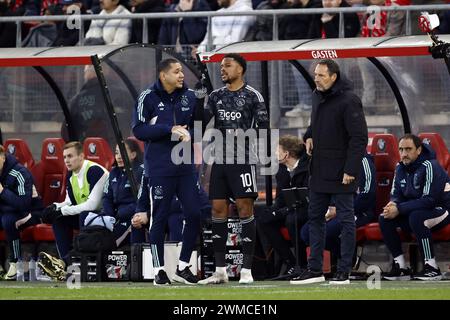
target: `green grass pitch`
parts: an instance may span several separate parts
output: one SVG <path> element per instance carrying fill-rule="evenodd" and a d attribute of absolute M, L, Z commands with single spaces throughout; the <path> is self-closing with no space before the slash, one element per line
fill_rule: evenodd
<path fill-rule="evenodd" d="M 294 300 L 300 299 L 335 300 L 343 299 L 347 300 L 402 299 L 410 300 L 421 299 L 450 299 L 450 281 L 428 282 L 409 281 L 405 282 L 396 282 L 382 281 L 380 289 L 368 289 L 365 281 L 354 281 L 349 285 L 330 285 L 326 283 L 302 286 L 296 285 L 290 285 L 288 281 L 258 281 L 251 285 L 241 285 L 234 281 L 224 285 L 193 286 L 181 285 L 173 285 L 165 287 L 155 287 L 151 282 L 137 283 L 125 282 L 115 283 L 111 282 L 103 283 L 81 283 L 81 289 L 68 289 L 65 282 L 0 282 L 0 299 L 17 300 L 43 299 L 56 300 L 60 299 L 81 300 L 111 300 L 144 299 L 167 300 Z"/>

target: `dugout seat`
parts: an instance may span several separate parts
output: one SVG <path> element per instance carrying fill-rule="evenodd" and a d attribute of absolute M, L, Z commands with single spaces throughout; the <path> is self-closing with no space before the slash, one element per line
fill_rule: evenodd
<path fill-rule="evenodd" d="M 55 241 L 55 237 L 53 232 L 52 225 L 48 224 L 38 224 L 34 226 L 33 233 L 33 237 L 35 241 L 40 242 L 51 242 Z"/>
<path fill-rule="evenodd" d="M 51 243 L 56 241 L 53 231 L 52 225 L 48 224 L 41 223 L 34 226 L 33 231 L 33 238 L 35 242 L 34 247 L 34 253 L 37 257 L 38 254 L 41 250 L 41 244 L 44 243 Z"/>
<path fill-rule="evenodd" d="M 447 147 L 444 141 L 441 136 L 437 133 L 421 133 L 418 135 L 422 142 L 431 145 L 432 149 L 435 151 L 436 155 L 436 159 L 445 170 L 450 164 L 450 155 Z"/>
<path fill-rule="evenodd" d="M 377 216 L 382 212 L 382 208 L 389 202 L 391 189 L 393 181 L 395 169 L 400 159 L 398 148 L 398 143 L 396 137 L 392 134 L 377 134 L 373 137 L 372 144 L 371 154 L 373 157 L 376 170 L 376 207 L 375 212 Z"/>
<path fill-rule="evenodd" d="M 115 161 L 114 153 L 112 152 L 111 148 L 106 140 L 100 137 L 89 137 L 84 140 L 83 146 L 83 150 L 85 155 L 85 159 L 93 161 L 99 164 L 105 168 L 110 172 Z"/>
<path fill-rule="evenodd" d="M 63 154 L 63 149 L 65 142 L 62 138 L 48 138 L 43 141 L 41 155 L 41 161 L 32 168 L 32 173 L 35 179 L 36 188 L 43 200 L 44 205 L 46 206 L 54 202 L 60 202 L 64 200 L 65 178 L 67 169 L 64 163 Z"/>
<path fill-rule="evenodd" d="M 375 215 L 378 216 L 383 211 L 383 207 L 390 201 L 390 194 L 394 177 L 395 169 L 400 159 L 398 148 L 398 143 L 396 137 L 392 134 L 377 134 L 373 136 L 371 147 L 371 154 L 373 157 L 376 170 L 376 204 Z M 368 241 L 382 241 L 383 239 L 378 222 L 374 222 L 364 226 L 360 232 L 364 234 L 364 239 Z M 402 240 L 406 239 L 407 235 L 402 233 Z"/>
<path fill-rule="evenodd" d="M 383 241 L 383 238 L 380 227 L 378 222 L 373 222 L 375 223 L 370 223 L 364 227 L 365 233 L 365 239 L 368 241 Z M 412 235 L 402 231 L 399 229 L 398 231 L 402 242 L 409 241 L 413 240 Z"/>
<path fill-rule="evenodd" d="M 22 242 L 33 242 L 34 238 L 33 237 L 33 232 L 34 226 L 29 226 L 20 231 L 20 238 Z M 6 234 L 4 229 L 0 230 L 0 241 L 6 241 Z"/>
<path fill-rule="evenodd" d="M 432 232 L 432 237 L 434 241 L 450 241 L 450 224 L 436 231 Z"/>
<path fill-rule="evenodd" d="M 4 144 L 4 146 L 8 153 L 16 157 L 17 160 L 23 165 L 27 168 L 30 169 L 35 165 L 35 162 L 31 152 L 26 142 L 22 139 L 7 139 Z"/>

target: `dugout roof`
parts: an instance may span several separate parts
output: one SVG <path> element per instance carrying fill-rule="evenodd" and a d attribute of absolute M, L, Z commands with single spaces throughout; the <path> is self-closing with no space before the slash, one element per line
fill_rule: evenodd
<path fill-rule="evenodd" d="M 121 142 L 125 138 L 132 135 L 131 120 L 138 94 L 150 86 L 157 78 L 156 66 L 161 60 L 173 56 L 181 60 L 177 55 L 161 48 L 149 45 L 134 44 L 125 46 L 110 45 L 45 48 L 0 48 L 0 143 L 10 138 L 19 138 L 27 142 L 35 159 L 39 159 L 42 141 L 46 138 L 62 137 L 67 141 L 78 140 L 82 142 L 86 137 L 104 137 L 114 151 L 116 143 L 120 146 L 122 155 L 126 155 L 125 148 Z M 198 71 L 184 62 L 185 81 L 190 88 L 198 82 Z"/>
<path fill-rule="evenodd" d="M 343 74 L 353 82 L 355 93 L 362 99 L 369 127 L 374 132 L 390 132 L 400 136 L 407 132 L 417 133 L 426 131 L 439 132 L 450 146 L 450 66 L 446 67 L 444 59 L 433 59 L 429 51 L 433 40 L 427 35 L 413 36 L 368 38 L 313 39 L 252 42 L 241 42 L 230 44 L 209 52 L 205 52 L 200 55 L 201 61 L 207 65 L 213 86 L 218 86 L 220 82 L 218 64 L 226 53 L 240 53 L 248 62 L 247 79 L 258 79 L 251 84 L 263 92 L 270 101 L 272 127 L 282 127 L 283 123 L 277 122 L 284 106 L 295 104 L 299 96 L 309 94 L 300 88 L 314 89 L 313 72 L 315 60 L 326 58 L 336 59 L 341 67 Z M 450 43 L 450 35 L 438 35 L 440 40 Z M 299 120 L 287 118 L 288 122 L 303 127 Z M 299 72 L 300 76 L 293 74 Z"/>

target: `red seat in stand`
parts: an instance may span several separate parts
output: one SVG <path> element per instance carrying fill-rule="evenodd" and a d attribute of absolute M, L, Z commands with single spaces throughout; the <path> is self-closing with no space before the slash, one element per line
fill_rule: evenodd
<path fill-rule="evenodd" d="M 53 232 L 52 225 L 48 224 L 39 224 L 35 226 L 34 225 L 33 236 L 34 240 L 38 242 L 50 242 L 55 241 L 55 237 Z"/>
<path fill-rule="evenodd" d="M 448 151 L 448 149 L 444 141 L 441 136 L 437 133 L 420 133 L 419 136 L 423 143 L 429 144 L 435 152 L 436 154 L 436 159 L 445 170 L 450 164 L 450 155 Z"/>
<path fill-rule="evenodd" d="M 23 165 L 27 168 L 30 169 L 35 165 L 35 162 L 31 152 L 27 144 L 24 140 L 20 139 L 7 139 L 4 144 L 4 146 L 8 153 L 16 157 L 17 160 Z"/>
<path fill-rule="evenodd" d="M 100 137 L 89 137 L 84 140 L 83 147 L 83 151 L 85 155 L 85 159 L 90 160 L 99 164 L 105 168 L 109 171 L 111 170 L 115 160 L 114 154 L 111 149 L 111 148 L 106 140 Z"/>
<path fill-rule="evenodd" d="M 371 154 L 373 157 L 376 170 L 376 209 L 375 213 L 377 217 L 383 210 L 383 208 L 390 200 L 390 194 L 394 177 L 395 169 L 400 159 L 398 148 L 398 142 L 396 137 L 392 134 L 377 134 L 373 136 L 371 147 Z M 365 240 L 372 241 L 382 241 L 383 239 L 379 225 L 377 222 L 364 226 L 361 232 L 364 231 Z M 407 235 L 405 234 L 401 236 L 406 239 Z"/>
<path fill-rule="evenodd" d="M 48 138 L 43 141 L 42 148 L 41 161 L 33 167 L 32 172 L 35 179 L 37 189 L 43 200 L 45 206 L 46 206 L 54 202 L 60 202 L 64 200 L 65 177 L 67 169 L 64 163 L 63 154 L 63 149 L 65 142 L 62 138 Z"/>

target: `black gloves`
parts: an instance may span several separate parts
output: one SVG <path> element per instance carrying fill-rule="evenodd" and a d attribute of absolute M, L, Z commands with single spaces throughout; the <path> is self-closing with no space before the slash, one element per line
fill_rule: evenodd
<path fill-rule="evenodd" d="M 51 204 L 42 211 L 42 221 L 45 223 L 49 224 L 53 224 L 56 220 L 57 219 L 62 216 L 62 214 L 55 204 Z"/>

